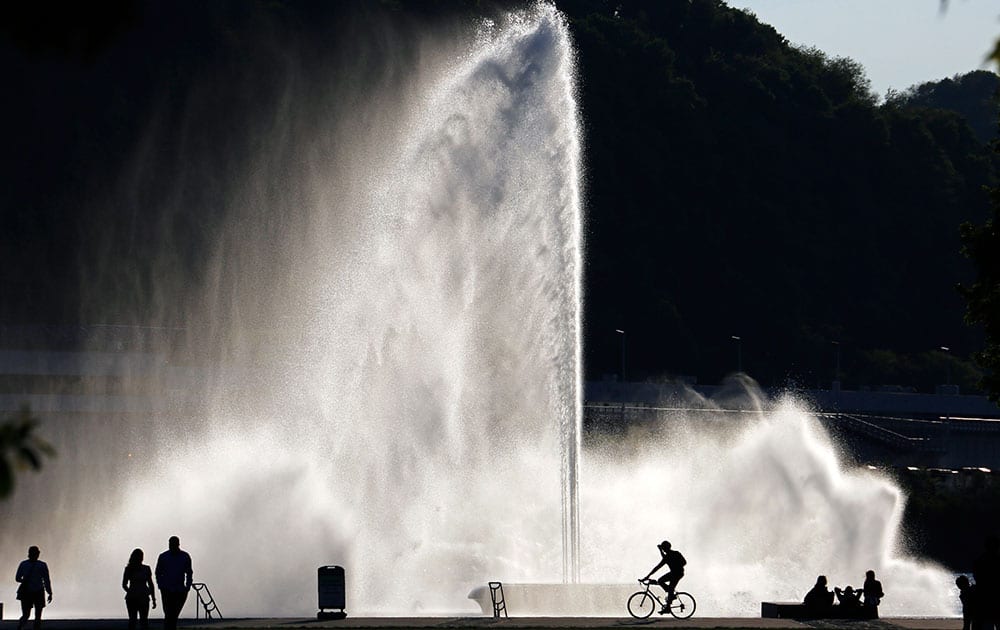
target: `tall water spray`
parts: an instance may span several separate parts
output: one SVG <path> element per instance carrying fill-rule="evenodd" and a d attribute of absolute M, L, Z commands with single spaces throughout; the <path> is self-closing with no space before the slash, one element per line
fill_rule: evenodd
<path fill-rule="evenodd" d="M 563 18 L 552 7 L 543 6 L 483 26 L 472 45 L 428 47 L 410 80 L 343 96 L 337 118 L 305 129 L 297 117 L 331 104 L 303 103 L 310 87 L 294 75 L 277 100 L 274 118 L 252 128 L 254 153 L 218 168 L 193 154 L 173 190 L 142 213 L 170 218 L 198 186 L 216 190 L 227 220 L 199 287 L 192 287 L 172 269 L 158 278 L 166 312 L 184 303 L 183 328 L 167 363 L 131 376 L 156 383 L 148 392 L 163 408 L 157 423 L 128 438 L 106 426 L 83 427 L 53 438 L 60 452 L 87 451 L 86 459 L 112 468 L 100 475 L 73 456 L 56 461 L 47 474 L 59 484 L 24 489 L 13 511 L 33 514 L 28 527 L 13 527 L 17 540 L 38 540 L 61 583 L 62 612 L 117 613 L 120 604 L 114 577 L 133 546 L 152 554 L 174 533 L 193 555 L 197 580 L 206 581 L 226 614 L 300 614 L 314 609 L 315 567 L 323 563 L 346 566 L 351 610 L 382 614 L 475 610 L 466 597 L 471 586 L 499 575 L 547 581 L 575 578 L 578 541 L 576 488 L 580 435 L 580 150 L 572 52 Z M 67 505 L 64 532 L 46 532 L 44 511 L 27 499 L 42 496 L 46 504 Z M 181 131 L 196 147 L 197 120 Z M 216 170 L 227 174 L 220 191 Z"/>
<path fill-rule="evenodd" d="M 176 533 L 194 558 L 195 578 L 208 583 L 226 615 L 308 615 L 315 611 L 315 567 L 326 563 L 345 565 L 351 614 L 475 613 L 465 594 L 488 580 L 536 582 L 582 581 L 629 584 L 657 561 L 654 543 L 668 537 L 690 560 L 684 587 L 699 595 L 699 615 L 756 614 L 761 598 L 797 599 L 821 572 L 839 584 L 860 582 L 864 569 L 877 569 L 887 589 L 886 613 L 948 614 L 946 573 L 904 557 L 898 531 L 904 496 L 877 472 L 848 470 L 809 412 L 789 404 L 742 419 L 675 416 L 594 445 L 580 462 L 580 148 L 572 50 L 562 16 L 543 6 L 482 27 L 474 41 L 430 41 L 391 80 L 327 85 L 327 77 L 291 65 L 280 67 L 281 86 L 268 98 L 249 89 L 244 101 L 265 112 L 239 118 L 247 138 L 233 149 L 203 146 L 197 115 L 231 85 L 192 94 L 181 129 L 151 130 L 116 200 L 157 221 L 164 241 L 150 256 L 157 304 L 151 327 L 175 327 L 169 343 L 149 355 L 100 355 L 139 397 L 122 401 L 114 414 L 86 416 L 48 431 L 61 456 L 39 477 L 27 477 L 3 512 L 0 566 L 13 566 L 29 543 L 41 546 L 58 588 L 54 615 L 123 615 L 118 580 L 128 552 L 142 546 L 150 559 Z M 172 219 L 192 202 L 222 207 L 211 252 L 192 281 L 178 258 Z M 179 135 L 179 167 L 156 168 L 156 139 L 161 132 Z M 624 615 L 624 600 L 601 614 Z"/>

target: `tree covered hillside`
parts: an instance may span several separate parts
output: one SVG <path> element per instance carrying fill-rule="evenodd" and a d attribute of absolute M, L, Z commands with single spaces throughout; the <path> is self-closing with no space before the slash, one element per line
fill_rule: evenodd
<path fill-rule="evenodd" d="M 958 113 L 967 121 L 978 139 L 984 143 L 989 143 L 997 134 L 998 117 L 1000 110 L 998 106 L 997 91 L 1000 86 L 1000 78 L 995 72 L 984 70 L 977 70 L 966 74 L 913 86 L 902 92 L 890 92 L 887 99 L 894 104 L 905 107 L 943 109 Z"/>
<path fill-rule="evenodd" d="M 930 107 L 921 90 L 879 105 L 858 63 L 792 47 L 771 27 L 718 1 L 664 2 L 566 2 L 580 54 L 583 110 L 587 123 L 588 196 L 587 367 L 591 379 L 620 370 L 620 328 L 627 332 L 627 370 L 630 380 L 682 374 L 710 382 L 735 369 L 740 351 L 744 370 L 769 385 L 790 380 L 808 386 L 832 380 L 838 341 L 846 386 L 900 382 L 926 388 L 946 379 L 946 362 L 955 362 L 952 375 L 970 385 L 974 379 L 964 359 L 979 344 L 979 334 L 963 325 L 963 303 L 954 286 L 969 277 L 970 267 L 960 253 L 959 224 L 986 216 L 988 205 L 982 186 L 995 180 L 997 161 L 960 113 Z M 952 91 L 962 91 L 966 81 L 956 81 Z"/>

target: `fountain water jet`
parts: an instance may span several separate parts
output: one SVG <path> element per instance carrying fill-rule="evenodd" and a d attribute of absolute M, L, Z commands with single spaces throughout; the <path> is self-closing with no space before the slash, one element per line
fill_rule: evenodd
<path fill-rule="evenodd" d="M 347 567 L 349 607 L 356 613 L 403 614 L 475 610 L 464 598 L 469 586 L 493 575 L 555 580 L 576 576 L 580 386 L 580 151 L 572 56 L 564 20 L 552 7 L 540 6 L 483 29 L 473 46 L 445 45 L 422 62 L 411 81 L 353 96 L 366 113 L 359 121 L 346 104 L 336 120 L 305 126 L 297 119 L 301 78 L 293 75 L 274 100 L 275 116 L 255 125 L 257 152 L 214 167 L 195 155 L 181 157 L 192 164 L 154 212 L 168 223 L 190 196 L 186 189 L 212 189 L 225 173 L 224 223 L 198 288 L 174 268 L 155 269 L 163 316 L 152 325 L 176 321 L 178 310 L 187 335 L 166 352 L 171 361 L 130 377 L 164 407 L 155 426 L 128 438 L 99 423 L 54 439 L 62 453 L 80 449 L 109 469 L 74 471 L 75 459 L 56 461 L 48 473 L 60 482 L 47 488 L 26 486 L 11 511 L 32 513 L 29 523 L 9 528 L 15 538 L 38 541 L 62 584 L 59 610 L 95 615 L 120 613 L 115 579 L 130 548 L 143 547 L 150 558 L 172 533 L 194 556 L 196 578 L 207 582 L 225 612 L 231 615 L 301 614 L 314 608 L 315 566 L 336 562 Z M 75 531 L 59 540 L 40 526 L 46 516 L 26 499 L 62 506 Z M 167 242 L 166 256 L 184 244 Z M 195 134 L 197 120 L 179 133 Z"/>

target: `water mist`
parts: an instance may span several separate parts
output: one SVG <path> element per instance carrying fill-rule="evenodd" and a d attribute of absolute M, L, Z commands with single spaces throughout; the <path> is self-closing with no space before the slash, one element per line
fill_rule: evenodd
<path fill-rule="evenodd" d="M 564 19 L 552 7 L 541 6 L 482 26 L 476 36 L 427 40 L 407 62 L 384 54 L 384 64 L 402 64 L 390 80 L 338 83 L 272 54 L 269 63 L 282 63 L 280 88 L 239 100 L 253 112 L 229 112 L 247 128 L 242 143 L 210 147 L 199 137 L 198 115 L 222 92 L 236 89 L 222 80 L 192 93 L 179 128 L 150 129 L 117 198 L 165 235 L 150 259 L 155 314 L 143 322 L 170 341 L 144 356 L 115 355 L 108 359 L 129 387 L 143 393 L 122 410 L 44 426 L 61 455 L 39 476 L 27 476 L 3 512 L 1 566 L 13 566 L 29 544 L 38 544 L 51 567 L 57 596 L 52 616 L 124 615 L 118 581 L 131 548 L 142 547 L 151 562 L 173 534 L 192 555 L 196 581 L 207 582 L 226 616 L 309 616 L 315 612 L 315 568 L 330 563 L 346 567 L 349 614 L 477 614 L 468 590 L 487 581 L 630 583 L 656 563 L 654 543 L 668 537 L 690 560 L 684 587 L 698 595 L 701 615 L 756 615 L 761 598 L 799 598 L 821 572 L 834 582 L 859 584 L 866 568 L 878 571 L 886 588 L 885 613 L 945 614 L 946 573 L 900 556 L 899 521 L 904 499 L 894 485 L 874 472 L 845 470 L 832 444 L 808 413 L 789 404 L 737 424 L 675 417 L 580 453 L 581 169 L 573 53 Z M 172 220 L 193 203 L 217 209 L 209 257 L 183 261 Z M 179 161 L 170 170 L 156 167 L 158 136 L 179 136 Z M 121 304 L 129 292 L 122 288 L 96 294 L 95 301 Z M 625 616 L 625 601 L 601 614 Z"/>
<path fill-rule="evenodd" d="M 583 572 L 585 576 L 614 576 L 606 581 L 623 583 L 644 576 L 659 558 L 654 545 L 666 537 L 689 561 L 680 588 L 696 594 L 699 615 L 758 616 L 761 601 L 800 601 L 820 574 L 828 576 L 830 587 L 861 586 L 867 569 L 875 570 L 887 594 L 879 609 L 883 616 L 954 616 L 952 576 L 935 565 L 907 557 L 900 531 L 905 497 L 885 472 L 844 465 L 835 444 L 808 408 L 793 400 L 768 401 L 750 380 L 731 384 L 744 410 L 738 414 L 716 409 L 711 401 L 691 399 L 691 407 L 708 411 L 666 413 L 656 421 L 632 427 L 626 435 L 605 439 L 586 449 L 582 474 Z"/>
<path fill-rule="evenodd" d="M 152 216 L 171 217 L 198 195 L 225 205 L 225 222 L 195 288 L 175 267 L 156 268 L 164 307 L 156 328 L 176 322 L 179 303 L 185 310 L 165 363 L 133 375 L 164 408 L 157 420 L 127 436 L 99 421 L 53 438 L 61 453 L 81 452 L 107 470 L 100 472 L 74 457 L 55 461 L 47 475 L 61 481 L 45 490 L 25 484 L 12 513 L 31 513 L 30 525 L 11 532 L 39 543 L 51 563 L 62 606 L 50 612 L 120 613 L 117 578 L 130 549 L 142 546 L 151 560 L 173 533 L 194 558 L 195 580 L 207 582 L 226 615 L 308 614 L 315 606 L 315 567 L 339 563 L 347 569 L 349 610 L 358 613 L 400 614 L 476 610 L 466 598 L 470 586 L 501 573 L 541 581 L 574 578 L 580 408 L 580 152 L 571 50 L 562 16 L 547 6 L 481 27 L 473 42 L 425 43 L 410 80 L 366 81 L 366 90 L 345 94 L 330 121 L 320 119 L 331 103 L 309 100 L 320 77 L 290 75 L 273 100 L 258 98 L 276 111 L 250 127 L 252 156 L 225 156 L 222 168 L 192 149 Z M 27 499 L 36 493 L 66 507 L 68 537 L 41 527 L 47 516 Z M 200 147 L 198 111 L 214 99 L 195 92 L 182 130 L 183 146 Z M 163 179 L 165 172 L 142 173 L 141 166 L 125 180 Z M 166 258 L 184 243 L 167 243 L 159 255 Z"/>

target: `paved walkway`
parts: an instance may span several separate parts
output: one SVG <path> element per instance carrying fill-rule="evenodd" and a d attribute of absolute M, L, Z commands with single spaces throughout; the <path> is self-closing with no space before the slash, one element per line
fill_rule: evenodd
<path fill-rule="evenodd" d="M 939 619 L 891 618 L 873 621 L 853 620 L 826 620 L 802 622 L 783 619 L 739 618 L 693 618 L 686 620 L 667 618 L 637 620 L 629 618 L 569 617 L 514 617 L 507 619 L 495 619 L 487 617 L 444 618 L 440 617 L 383 617 L 379 618 L 349 617 L 343 620 L 320 621 L 314 618 L 296 618 L 204 620 L 182 619 L 180 626 L 187 629 L 220 630 L 230 629 L 283 630 L 297 628 L 337 628 L 357 630 L 400 630 L 405 628 L 426 629 L 539 630 L 553 629 L 610 630 L 651 627 L 664 630 L 687 629 L 746 629 L 751 630 L 788 629 L 811 630 L 961 630 L 961 619 Z M 128 624 L 126 619 L 88 619 L 82 620 L 54 619 L 44 621 L 43 630 L 125 630 Z M 0 630 L 15 629 L 16 621 L 7 620 L 0 623 Z M 162 619 L 152 619 L 150 626 L 154 630 L 162 629 Z"/>

